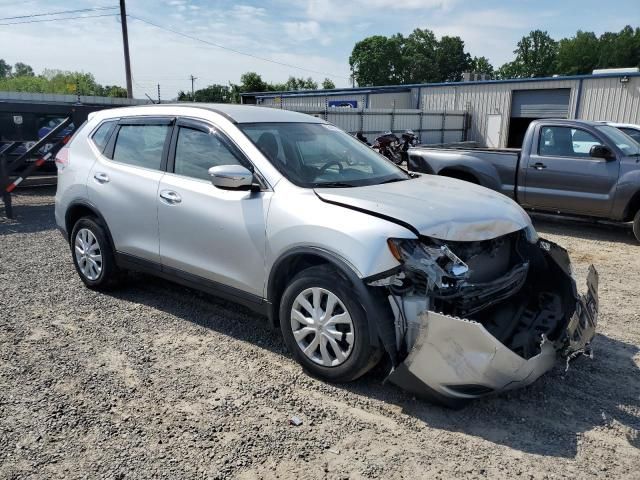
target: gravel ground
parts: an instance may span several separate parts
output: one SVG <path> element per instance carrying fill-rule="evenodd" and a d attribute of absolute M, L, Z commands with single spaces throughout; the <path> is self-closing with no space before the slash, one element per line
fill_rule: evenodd
<path fill-rule="evenodd" d="M 640 478 L 640 275 L 640 250 L 627 229 L 537 218 L 539 232 L 570 249 L 581 284 L 592 261 L 600 271 L 601 324 L 593 359 L 582 358 L 565 373 L 562 364 L 529 388 L 475 402 L 461 411 L 450 411 L 416 399 L 391 385 L 381 385 L 385 373 L 381 367 L 350 385 L 331 385 L 307 376 L 285 351 L 278 333 L 269 330 L 264 320 L 242 308 L 151 277 L 134 275 L 125 288 L 108 295 L 84 289 L 72 266 L 69 250 L 53 221 L 53 189 L 21 190 L 15 197 L 17 220 L 0 219 L 0 478 L 330 478 L 615 478 Z M 289 425 L 291 416 L 301 417 L 302 426 Z"/>

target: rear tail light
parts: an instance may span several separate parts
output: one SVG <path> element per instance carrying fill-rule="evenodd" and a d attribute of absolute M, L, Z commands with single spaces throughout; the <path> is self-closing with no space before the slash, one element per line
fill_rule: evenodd
<path fill-rule="evenodd" d="M 55 158 L 55 161 L 58 171 L 62 171 L 68 166 L 70 161 L 70 157 L 69 148 L 65 146 L 59 150 Z"/>

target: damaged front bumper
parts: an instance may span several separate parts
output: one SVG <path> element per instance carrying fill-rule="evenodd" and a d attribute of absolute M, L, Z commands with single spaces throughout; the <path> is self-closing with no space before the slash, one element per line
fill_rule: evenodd
<path fill-rule="evenodd" d="M 537 244 L 544 252 L 546 259 L 557 266 L 555 272 L 563 277 L 565 285 L 563 303 L 570 305 L 575 301 L 575 308 L 569 318 L 553 331 L 548 332 L 555 338 L 550 339 L 545 333 L 540 334 L 538 353 L 528 358 L 521 356 L 499 340 L 479 321 L 460 318 L 427 309 L 419 312 L 413 320 L 418 327 L 414 331 L 410 349 L 404 359 L 396 365 L 387 379 L 398 386 L 419 396 L 455 407 L 471 399 L 528 385 L 552 368 L 559 358 L 571 359 L 580 354 L 590 354 L 590 345 L 595 334 L 598 312 L 598 275 L 594 267 L 590 267 L 587 279 L 587 291 L 585 295 L 578 294 L 570 269 L 569 258 L 565 250 L 551 242 L 541 241 Z"/>

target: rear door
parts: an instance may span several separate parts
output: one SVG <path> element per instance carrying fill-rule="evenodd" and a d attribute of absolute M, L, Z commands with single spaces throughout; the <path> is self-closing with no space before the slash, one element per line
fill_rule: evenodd
<path fill-rule="evenodd" d="M 219 129 L 210 124 L 190 119 L 178 119 L 171 143 L 167 173 L 161 180 L 157 196 L 158 208 L 161 262 L 163 270 L 193 282 L 209 281 L 209 286 L 231 296 L 258 301 L 262 297 L 265 280 L 265 263 L 266 217 L 272 193 L 269 189 L 254 191 L 223 190 L 212 185 L 207 171 L 210 167 L 224 165 L 242 165 L 253 168 L 236 145 Z"/>
<path fill-rule="evenodd" d="M 117 251 L 129 255 L 131 260 L 141 259 L 155 262 L 159 265 L 159 251 L 157 201 L 158 186 L 162 176 L 174 118 L 156 117 L 130 117 L 120 120 L 105 149 L 94 164 L 88 180 L 89 198 L 104 218 L 110 231 Z"/>
<path fill-rule="evenodd" d="M 606 216 L 612 208 L 618 176 L 619 162 L 615 159 L 594 158 L 588 153 L 593 145 L 606 145 L 604 140 L 583 129 L 565 125 L 544 124 L 537 127 L 535 138 L 539 139 L 537 145 L 532 145 L 531 152 L 527 161 L 523 204 L 528 207 L 585 215 Z"/>

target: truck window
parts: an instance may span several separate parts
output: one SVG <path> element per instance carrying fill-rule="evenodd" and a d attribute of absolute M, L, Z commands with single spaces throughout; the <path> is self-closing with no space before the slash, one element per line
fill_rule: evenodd
<path fill-rule="evenodd" d="M 633 129 L 629 128 L 620 128 L 620 130 L 632 138 L 637 142 L 640 143 L 640 130 Z"/>
<path fill-rule="evenodd" d="M 588 157 L 591 149 L 594 145 L 601 145 L 601 143 L 595 136 L 584 130 L 569 127 L 550 126 L 546 127 L 542 127 L 539 142 L 539 155 L 544 156 L 569 157 Z"/>

